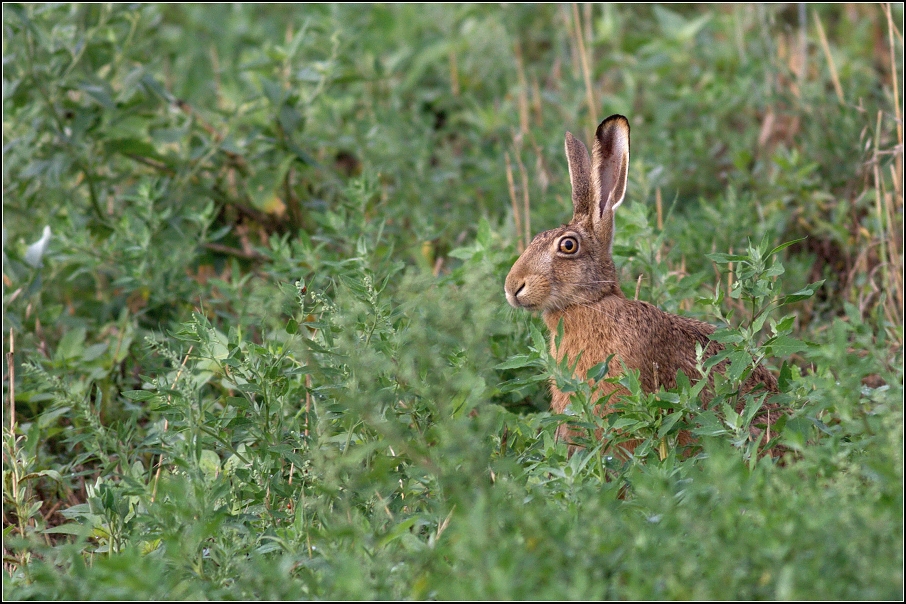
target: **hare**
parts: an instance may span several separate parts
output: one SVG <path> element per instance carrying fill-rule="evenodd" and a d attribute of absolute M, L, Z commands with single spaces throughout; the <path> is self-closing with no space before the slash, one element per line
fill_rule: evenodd
<path fill-rule="evenodd" d="M 675 386 L 677 371 L 681 370 L 692 380 L 700 377 L 696 367 L 696 343 L 701 346 L 707 358 L 723 348 L 708 338 L 715 326 L 695 319 L 669 314 L 646 302 L 627 299 L 620 288 L 612 255 L 615 212 L 624 200 L 628 176 L 630 130 L 628 121 L 623 115 L 614 115 L 601 122 L 596 131 L 591 160 L 585 145 L 566 132 L 565 147 L 572 190 L 573 218 L 567 225 L 537 234 L 506 276 L 505 293 L 510 306 L 541 312 L 550 333 L 550 352 L 559 361 L 565 356 L 573 363 L 580 357 L 574 372 L 583 376 L 593 366 L 615 355 L 609 367 L 609 376 L 619 375 L 624 367 L 639 371 L 641 388 L 648 393 Z M 761 385 L 770 392 L 777 392 L 777 380 L 764 366 L 758 366 L 744 385 L 744 391 L 750 391 Z M 624 389 L 616 384 L 601 382 L 595 396 L 615 393 L 598 413 L 606 415 Z M 552 384 L 552 410 L 561 414 L 569 403 L 569 394 L 560 391 Z M 772 409 L 762 408 L 760 420 L 771 424 Z M 558 349 L 555 337 L 561 319 L 563 323 L 563 336 Z M 562 425 L 557 436 L 568 439 L 569 431 Z M 631 452 L 639 442 L 630 442 L 623 445 Z M 681 434 L 681 441 L 691 441 L 689 434 Z M 760 439 L 760 429 L 752 435 Z"/>

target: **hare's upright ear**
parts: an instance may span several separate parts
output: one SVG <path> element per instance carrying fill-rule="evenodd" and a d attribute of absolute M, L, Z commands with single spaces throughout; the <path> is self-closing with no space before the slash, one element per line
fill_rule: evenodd
<path fill-rule="evenodd" d="M 593 149 L 593 157 L 592 172 L 596 218 L 601 218 L 607 210 L 614 211 L 624 200 L 627 182 L 629 159 L 629 138 L 630 130 L 628 121 L 623 115 L 613 115 L 602 122 L 597 129 Z"/>
<path fill-rule="evenodd" d="M 572 189 L 572 198 L 574 209 L 574 221 L 590 216 L 593 197 L 591 182 L 591 163 L 587 149 L 582 142 L 574 138 L 571 133 L 567 132 L 565 138 L 565 147 Z"/>

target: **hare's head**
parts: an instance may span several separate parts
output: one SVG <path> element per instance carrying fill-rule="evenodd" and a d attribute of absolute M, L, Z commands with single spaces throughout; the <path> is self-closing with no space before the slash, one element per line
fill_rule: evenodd
<path fill-rule="evenodd" d="M 565 144 L 571 183 L 574 214 L 569 224 L 537 235 L 516 262 L 506 278 L 505 291 L 507 300 L 513 307 L 545 311 L 559 311 L 573 305 L 587 305 L 610 295 L 622 296 L 611 254 L 614 226 L 614 212 L 624 199 L 626 187 L 629 161 L 629 124 L 625 117 L 614 114 L 597 127 L 591 160 L 585 145 L 567 132 Z"/>

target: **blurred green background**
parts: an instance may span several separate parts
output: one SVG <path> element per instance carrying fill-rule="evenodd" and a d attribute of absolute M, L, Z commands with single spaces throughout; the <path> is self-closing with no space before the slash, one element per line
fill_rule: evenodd
<path fill-rule="evenodd" d="M 3 10 L 3 462 L 4 599 L 436 598 L 441 599 L 902 599 L 903 287 L 902 4 L 591 5 L 301 5 L 5 4 Z M 571 458 L 553 435 L 560 418 L 550 415 L 541 318 L 508 308 L 501 289 L 507 272 L 530 236 L 568 221 L 571 212 L 563 133 L 589 141 L 597 122 L 616 112 L 630 118 L 633 144 L 628 197 L 618 216 L 614 253 L 625 294 L 739 331 L 740 346 L 780 374 L 792 413 L 779 437 L 792 453 L 784 465 L 749 454 L 734 439 L 734 415 L 705 416 L 681 394 L 653 398 L 633 392 L 635 433 L 662 448 L 622 463 L 593 445 Z M 708 254 L 751 255 L 796 239 L 775 260 L 786 272 L 758 278 L 779 299 L 823 279 L 823 286 L 752 329 L 752 311 L 731 289 L 745 276 Z M 700 431 L 701 444 L 684 453 L 659 408 Z M 801 344 L 770 348 L 778 324 Z"/>

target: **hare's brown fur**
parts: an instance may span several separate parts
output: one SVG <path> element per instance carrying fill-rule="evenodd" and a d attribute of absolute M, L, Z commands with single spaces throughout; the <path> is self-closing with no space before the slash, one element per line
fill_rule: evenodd
<path fill-rule="evenodd" d="M 721 345 L 708 339 L 715 327 L 695 319 L 669 314 L 646 302 L 627 299 L 619 286 L 611 252 L 614 229 L 614 213 L 625 197 L 629 158 L 629 124 L 625 117 L 616 115 L 603 121 L 597 129 L 591 159 L 583 144 L 567 132 L 565 145 L 571 179 L 574 216 L 569 224 L 537 235 L 512 268 L 506 279 L 505 290 L 507 300 L 515 307 L 541 311 L 550 333 L 551 354 L 558 359 L 567 356 L 572 364 L 579 358 L 575 374 L 584 376 L 591 367 L 615 355 L 609 367 L 609 376 L 619 375 L 624 367 L 639 371 L 642 389 L 647 393 L 675 386 L 677 371 L 682 370 L 691 380 L 700 378 L 696 365 L 696 343 L 703 348 L 706 358 L 721 350 Z M 777 392 L 776 378 L 765 368 L 759 365 L 743 386 L 745 392 L 760 386 L 770 392 Z M 569 403 L 569 395 L 552 386 L 552 409 L 561 414 Z M 622 386 L 602 381 L 596 395 L 621 394 Z M 773 407 L 765 407 L 759 420 L 771 424 L 778 414 Z M 562 319 L 563 337 L 558 349 L 554 336 Z M 600 412 L 609 413 L 615 400 L 615 395 Z"/>

